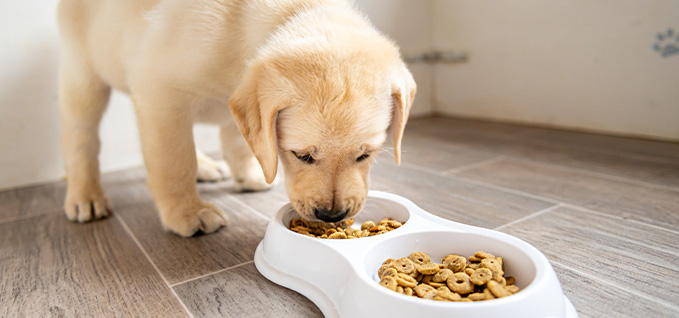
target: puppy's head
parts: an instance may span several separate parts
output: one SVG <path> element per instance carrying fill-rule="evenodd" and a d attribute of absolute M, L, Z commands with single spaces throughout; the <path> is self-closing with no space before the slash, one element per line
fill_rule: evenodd
<path fill-rule="evenodd" d="M 334 222 L 355 216 L 363 207 L 369 187 L 369 171 L 386 137 L 386 131 L 391 126 L 394 157 L 400 164 L 400 143 L 416 89 L 412 76 L 398 56 L 386 60 L 384 56 L 348 61 L 325 55 L 314 54 L 309 56 L 281 57 L 252 65 L 230 100 L 230 107 L 240 130 L 262 167 L 267 182 L 272 183 L 276 175 L 279 156 L 284 168 L 286 188 L 293 207 L 305 219 Z"/>

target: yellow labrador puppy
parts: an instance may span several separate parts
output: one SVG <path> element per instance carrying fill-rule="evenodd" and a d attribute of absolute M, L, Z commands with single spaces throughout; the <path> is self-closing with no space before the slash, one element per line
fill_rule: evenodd
<path fill-rule="evenodd" d="M 279 156 L 284 168 L 286 188 L 293 206 L 304 217 L 311 220 L 335 221 L 354 216 L 363 206 L 369 186 L 368 172 L 391 124 L 395 159 L 399 162 L 401 137 L 416 90 L 413 78 L 402 61 L 397 47 L 343 0 L 61 0 L 58 13 L 63 48 L 60 78 L 60 101 L 63 129 L 62 145 L 65 157 L 68 182 L 65 209 L 68 219 L 82 222 L 102 218 L 110 213 L 110 205 L 101 187 L 97 158 L 99 150 L 98 127 L 112 88 L 128 93 L 134 101 L 150 188 L 165 228 L 183 236 L 190 236 L 199 231 L 211 233 L 227 223 L 225 214 L 217 207 L 200 199 L 196 186 L 197 162 L 192 130 L 194 121 L 219 124 L 224 156 L 239 190 L 265 190 L 276 176 Z"/>

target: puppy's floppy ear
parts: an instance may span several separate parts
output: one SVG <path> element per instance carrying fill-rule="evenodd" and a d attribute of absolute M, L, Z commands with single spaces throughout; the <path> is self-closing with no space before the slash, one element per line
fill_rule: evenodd
<path fill-rule="evenodd" d="M 416 85 L 410 72 L 404 64 L 400 63 L 391 74 L 391 93 L 393 105 L 392 110 L 392 119 L 391 126 L 394 155 L 397 165 L 400 165 L 401 145 L 401 141 L 410 110 L 416 94 Z"/>
<path fill-rule="evenodd" d="M 279 111 L 287 106 L 281 98 L 267 93 L 268 83 L 263 70 L 263 66 L 254 66 L 245 74 L 244 79 L 234 92 L 229 101 L 229 106 L 239 129 L 262 168 L 267 183 L 272 183 L 276 177 L 278 162 L 276 127 L 276 120 Z"/>

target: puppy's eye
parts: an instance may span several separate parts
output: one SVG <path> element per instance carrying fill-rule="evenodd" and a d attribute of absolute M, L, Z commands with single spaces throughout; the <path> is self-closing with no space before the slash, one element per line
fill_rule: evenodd
<path fill-rule="evenodd" d="M 308 164 L 311 164 L 315 162 L 315 159 L 309 154 L 299 154 L 293 151 L 292 152 L 296 158 Z"/>
<path fill-rule="evenodd" d="M 370 157 L 370 153 L 366 153 L 360 156 L 355 160 L 358 162 L 360 162 Z"/>

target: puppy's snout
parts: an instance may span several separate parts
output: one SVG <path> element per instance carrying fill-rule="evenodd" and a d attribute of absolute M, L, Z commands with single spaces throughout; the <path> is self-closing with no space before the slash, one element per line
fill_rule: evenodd
<path fill-rule="evenodd" d="M 322 209 L 314 209 L 314 213 L 316 217 L 317 218 L 325 222 L 336 222 L 340 221 L 344 219 L 348 213 L 348 209 L 341 211 L 334 211 Z"/>

